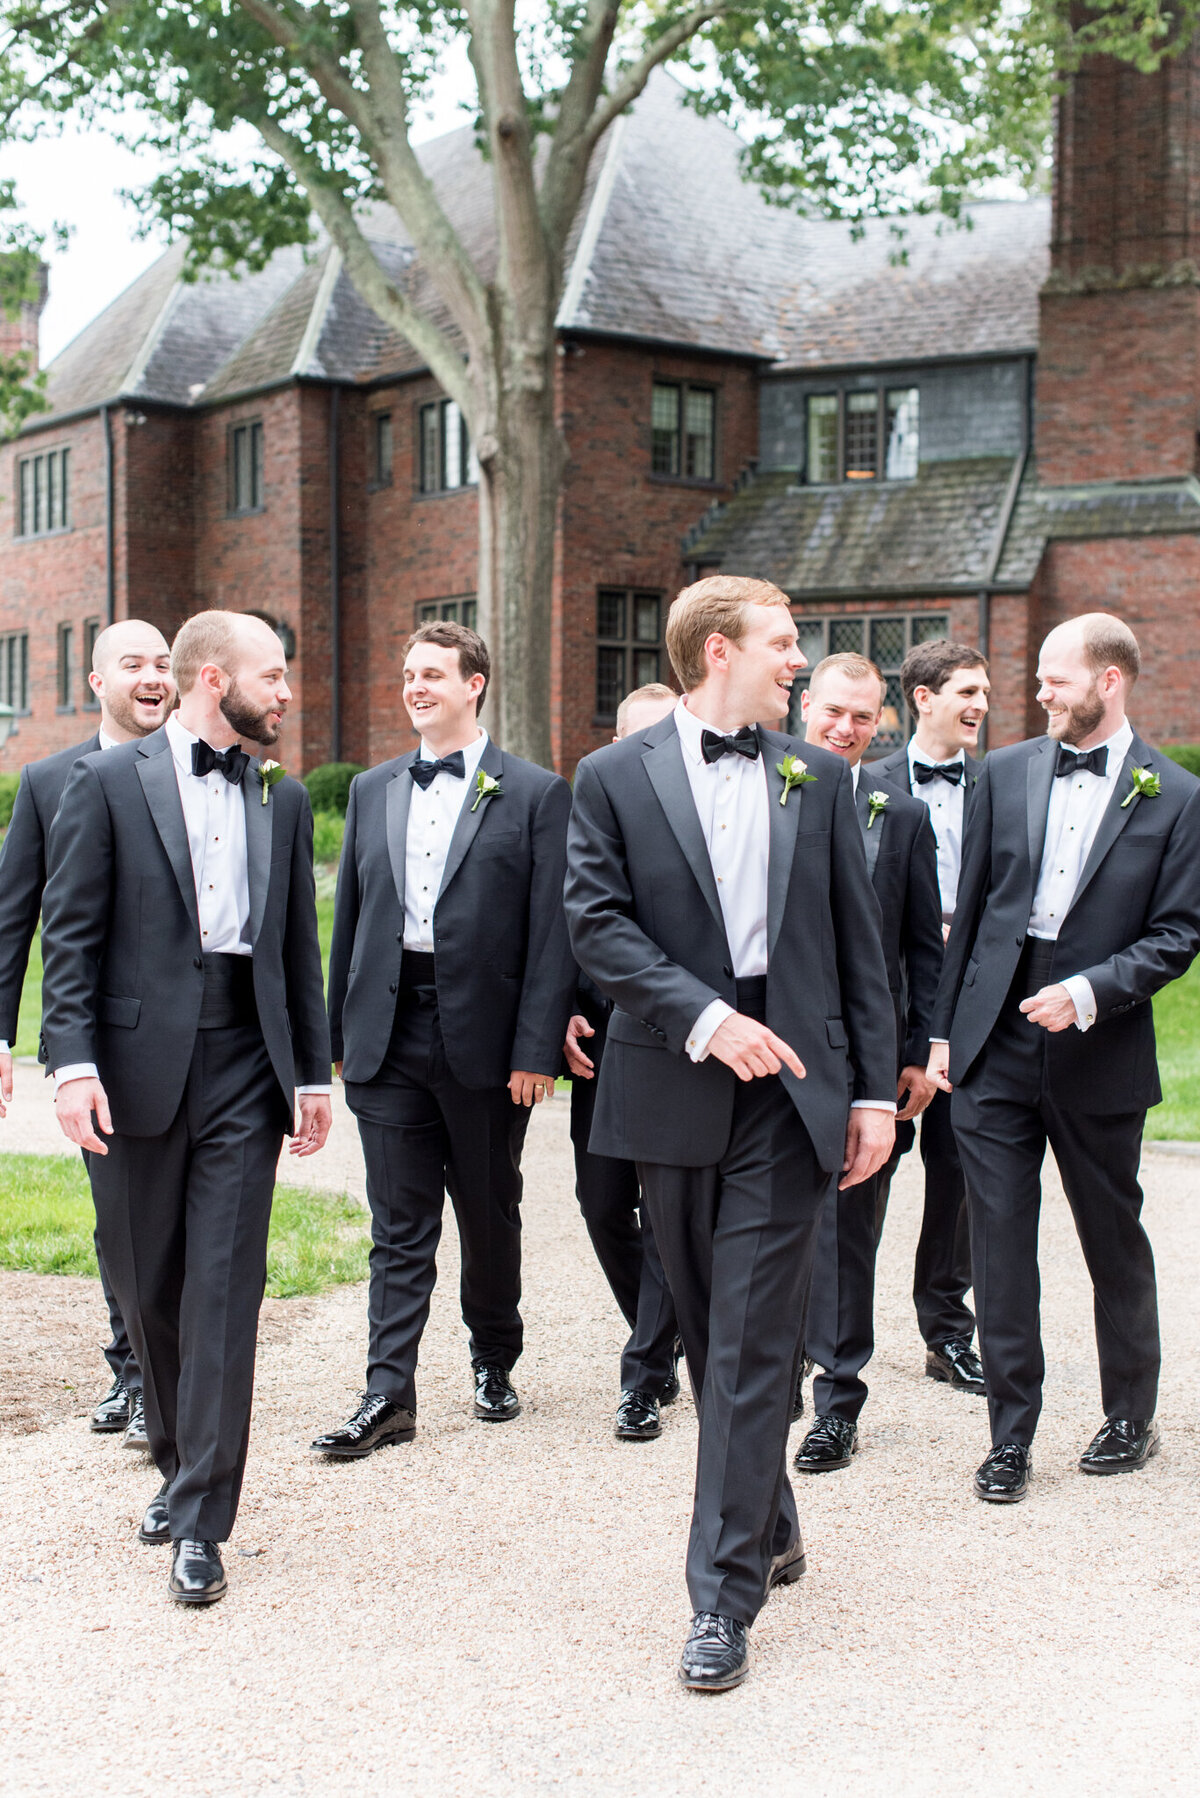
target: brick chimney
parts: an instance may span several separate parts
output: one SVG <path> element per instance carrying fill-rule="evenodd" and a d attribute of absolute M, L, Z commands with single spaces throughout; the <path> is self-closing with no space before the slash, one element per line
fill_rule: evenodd
<path fill-rule="evenodd" d="M 35 300 L 22 304 L 17 313 L 12 317 L 0 306 L 0 357 L 7 358 L 23 352 L 30 356 L 30 372 L 36 372 L 39 366 L 39 319 L 46 303 L 48 288 L 48 266 L 41 262 L 38 273 L 38 294 Z"/>
<path fill-rule="evenodd" d="M 1196 472 L 1200 417 L 1200 38 L 1149 75 L 1107 57 L 1086 58 L 1057 105 L 1051 271 L 1041 297 L 1036 442 L 1039 476 L 1047 484 L 1177 477 Z"/>

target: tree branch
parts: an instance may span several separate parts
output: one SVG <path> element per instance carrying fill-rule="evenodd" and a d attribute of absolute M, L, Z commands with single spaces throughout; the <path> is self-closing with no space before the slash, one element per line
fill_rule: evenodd
<path fill-rule="evenodd" d="M 624 72 L 609 95 L 597 106 L 581 135 L 588 154 L 615 119 L 640 96 L 651 74 L 707 23 L 734 9 L 735 0 L 710 0 L 693 10 L 666 31 L 649 46 L 641 58 Z"/>
<path fill-rule="evenodd" d="M 560 258 L 583 191 L 590 154 L 581 143 L 581 135 L 600 97 L 608 57 L 619 16 L 614 0 L 589 0 L 587 20 L 577 42 L 577 52 L 561 99 L 550 152 L 540 191 L 540 205 L 545 228 L 555 255 Z"/>
<path fill-rule="evenodd" d="M 514 0 L 464 0 L 472 41 L 482 71 L 488 100 L 488 133 L 493 159 L 499 239 L 500 288 L 509 301 L 509 325 L 519 337 L 542 341 L 554 283 L 534 178 L 533 147 L 528 104 L 517 56 Z"/>

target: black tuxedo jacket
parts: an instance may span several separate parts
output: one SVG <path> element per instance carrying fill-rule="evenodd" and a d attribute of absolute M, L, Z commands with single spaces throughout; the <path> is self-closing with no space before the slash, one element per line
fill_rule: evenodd
<path fill-rule="evenodd" d="M 910 778 L 911 771 L 908 755 L 908 746 L 906 745 L 887 756 L 864 766 L 863 773 L 860 778 L 881 776 L 905 792 L 917 792 Z M 964 828 L 978 779 L 984 763 L 964 753 Z"/>
<path fill-rule="evenodd" d="M 43 902 L 43 1035 L 51 1068 L 94 1062 L 107 1092 L 116 1132 L 142 1138 L 166 1131 L 180 1105 L 193 1052 L 204 982 L 194 875 L 173 758 L 164 728 L 144 739 L 94 754 L 77 763 L 67 783 L 49 841 L 49 876 Z M 272 787 L 265 806 L 253 759 L 244 780 L 254 987 L 263 1038 L 279 1084 L 282 1115 L 292 1120 L 295 1086 L 329 1082 L 330 1055 L 314 897 L 311 807 L 303 785 L 287 777 Z"/>
<path fill-rule="evenodd" d="M 586 757 L 577 770 L 568 851 L 566 905 L 574 951 L 582 968 L 613 1002 L 590 1146 L 598 1154 L 683 1167 L 715 1164 L 729 1141 L 737 1076 L 713 1056 L 694 1064 L 686 1054 L 687 1035 L 707 1004 L 719 997 L 736 1007 L 735 982 L 716 887 L 673 717 Z M 891 1100 L 896 1087 L 896 1030 L 880 936 L 879 909 L 868 877 L 847 765 L 837 757 L 777 732 L 759 729 L 769 794 L 767 1023 L 796 1050 L 808 1073 L 799 1081 L 785 1069 L 782 1078 L 827 1172 L 842 1168 L 850 1098 Z M 815 780 L 792 791 L 784 806 L 777 764 L 789 751 L 805 761 Z"/>
<path fill-rule="evenodd" d="M 46 876 L 47 839 L 69 774 L 77 760 L 100 749 L 98 734 L 80 744 L 23 766 L 11 820 L 0 855 L 0 1038 L 13 1044 L 17 1033 L 20 998 L 28 964 L 29 950 L 38 925 Z"/>
<path fill-rule="evenodd" d="M 562 778 L 500 750 L 489 738 L 479 766 L 501 782 L 501 791 L 472 807 L 469 787 L 451 841 L 434 914 L 434 949 L 439 1018 L 449 1069 L 459 1084 L 475 1090 L 506 1085 L 512 1070 L 557 1073 L 576 982 L 561 902 L 570 789 Z M 329 978 L 329 1009 L 335 1060 L 343 1060 L 345 1081 L 364 1084 L 376 1076 L 386 1056 L 395 1018 L 404 926 L 405 858 L 414 750 L 358 776 L 352 782 L 337 889 Z"/>
<path fill-rule="evenodd" d="M 877 778 L 878 764 L 860 767 L 856 804 L 869 871 L 882 917 L 882 943 L 895 1013 L 900 1066 L 925 1066 L 928 1057 L 930 1028 L 943 958 L 941 906 L 937 874 L 936 842 L 927 806 L 890 781 Z M 871 819 L 869 796 L 874 790 L 887 794 L 888 804 Z"/>
<path fill-rule="evenodd" d="M 1046 1077 L 1059 1100 L 1089 1114 L 1140 1111 L 1160 1100 L 1151 996 L 1186 971 L 1200 947 L 1200 781 L 1134 736 L 1055 945 L 1051 977 L 1087 976 L 1096 997 L 1097 1023 L 1085 1033 L 1073 1027 L 1046 1037 Z M 1046 737 L 990 752 L 979 778 L 967 829 L 956 913 L 947 948 L 932 1034 L 950 1041 L 950 1079 L 957 1083 L 968 1075 L 999 1016 L 1022 954 L 1041 863 L 1058 746 Z M 1121 804 L 1132 790 L 1131 768 L 1150 769 L 1161 781 L 1161 795 Z"/>

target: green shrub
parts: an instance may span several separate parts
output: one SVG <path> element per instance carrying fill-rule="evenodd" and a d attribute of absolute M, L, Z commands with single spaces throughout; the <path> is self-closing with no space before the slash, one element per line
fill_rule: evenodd
<path fill-rule="evenodd" d="M 0 773 L 0 829 L 6 829 L 10 822 L 18 788 L 20 775 L 16 773 Z"/>
<path fill-rule="evenodd" d="M 322 810 L 314 812 L 314 863 L 319 866 L 337 862 L 340 856 L 345 826 L 344 816 L 334 810 Z"/>
<path fill-rule="evenodd" d="M 347 810 L 350 784 L 354 777 L 363 771 L 362 765 L 348 762 L 322 764 L 313 769 L 303 778 L 315 813 L 333 811 L 344 817 Z"/>
<path fill-rule="evenodd" d="M 1200 777 L 1200 744 L 1167 744 L 1161 746 L 1162 753 L 1179 764 L 1194 775 Z"/>

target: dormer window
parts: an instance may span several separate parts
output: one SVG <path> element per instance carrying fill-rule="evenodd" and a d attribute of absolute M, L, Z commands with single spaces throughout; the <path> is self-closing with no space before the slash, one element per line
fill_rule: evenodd
<path fill-rule="evenodd" d="M 808 396 L 805 477 L 809 484 L 822 485 L 842 482 L 915 479 L 919 464 L 919 388 L 896 388 L 847 389 Z"/>

